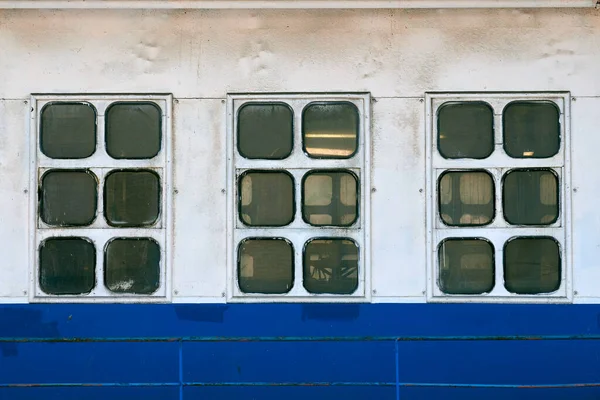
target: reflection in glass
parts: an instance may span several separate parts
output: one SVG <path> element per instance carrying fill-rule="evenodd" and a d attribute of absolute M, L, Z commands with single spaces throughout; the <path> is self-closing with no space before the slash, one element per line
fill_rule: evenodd
<path fill-rule="evenodd" d="M 444 173 L 439 180 L 439 210 L 441 219 L 446 225 L 455 226 L 475 226 L 488 224 L 492 221 L 495 212 L 494 205 L 494 185 L 492 177 L 487 172 L 481 171 L 450 171 Z"/>
<path fill-rule="evenodd" d="M 95 287 L 95 280 L 96 253 L 94 245 L 89 241 L 83 238 L 69 237 L 51 238 L 44 241 L 41 245 L 39 251 L 39 282 L 41 290 L 48 294 L 57 295 L 74 295 L 88 293 Z"/>
<path fill-rule="evenodd" d="M 123 170 L 111 172 L 105 179 L 104 198 L 105 216 L 108 224 L 112 226 L 125 227 L 148 226 L 153 224 L 157 221 L 160 210 L 160 181 L 157 174 L 148 170 Z"/>
<path fill-rule="evenodd" d="M 552 102 L 513 102 L 505 107 L 503 116 L 504 130 L 504 149 L 509 156 L 515 158 L 545 158 L 550 157 L 558 153 L 560 146 L 560 113 L 558 107 Z"/>
<path fill-rule="evenodd" d="M 505 176 L 503 184 L 503 202 L 505 219 L 511 224 L 522 225 L 546 225 L 554 223 L 558 218 L 559 213 L 558 202 L 558 177 L 550 170 L 513 170 L 508 172 Z"/>
<path fill-rule="evenodd" d="M 160 282 L 160 247 L 153 239 L 147 238 L 119 238 L 111 240 L 107 245 L 105 252 L 105 266 L 104 277 L 106 287 L 111 291 L 117 293 L 144 294 L 152 294 L 159 288 Z"/>
<path fill-rule="evenodd" d="M 157 155 L 161 147 L 161 111 L 157 104 L 149 102 L 135 102 L 131 103 L 114 103 L 106 110 L 106 152 L 115 159 L 149 159 Z"/>
<path fill-rule="evenodd" d="M 284 104 L 268 103 L 255 104 L 249 103 L 240 108 L 238 116 L 238 148 L 241 155 L 250 159 L 283 159 L 289 156 L 293 147 L 293 115 L 291 109 Z"/>
<path fill-rule="evenodd" d="M 41 218 L 46 224 L 54 226 L 83 226 L 91 224 L 96 217 L 97 199 L 97 179 L 91 171 L 83 170 L 49 170 L 42 179 L 40 198 Z"/>
<path fill-rule="evenodd" d="M 325 238 L 312 240 L 305 245 L 304 254 L 303 282 L 306 290 L 312 293 L 351 294 L 358 288 L 358 267 L 359 253 L 357 244 L 353 241 L 348 239 Z"/>
<path fill-rule="evenodd" d="M 86 158 L 92 155 L 96 148 L 96 112 L 92 106 L 86 103 L 50 103 L 43 108 L 41 113 L 40 142 L 41 151 L 48 157 L 59 159 L 77 159 Z"/>
<path fill-rule="evenodd" d="M 353 224 L 357 218 L 357 207 L 358 183 L 355 175 L 349 172 L 341 171 L 320 171 L 316 172 L 309 172 L 304 179 L 303 188 L 303 219 L 312 225 L 324 225 L 347 226 Z"/>
<path fill-rule="evenodd" d="M 357 107 L 353 104 L 348 102 L 346 103 L 314 103 L 310 104 L 304 109 L 302 118 L 303 124 L 302 129 L 304 150 L 311 158 L 349 158 L 357 151 L 358 141 L 359 119 L 359 113 Z"/>
<path fill-rule="evenodd" d="M 466 158 L 481 159 L 488 157 L 494 151 L 494 135 L 493 112 L 491 107 L 485 103 L 479 102 L 468 102 L 456 103 L 450 102 L 442 105 L 438 111 L 438 149 L 443 158 L 454 159 Z"/>
<path fill-rule="evenodd" d="M 294 266 L 293 260 L 294 258 L 292 245 L 284 239 L 247 239 L 242 242 L 239 247 L 238 270 L 238 281 L 241 292 L 250 293 L 286 293 L 290 291 L 294 282 L 294 278 L 293 274 Z"/>
<path fill-rule="evenodd" d="M 553 238 L 545 237 L 531 237 L 527 238 L 515 238 L 506 244 L 504 250 L 504 272 L 505 286 L 508 291 L 519 294 L 534 294 L 554 292 L 559 289 L 561 277 L 561 258 L 558 244 Z"/>
<path fill-rule="evenodd" d="M 440 244 L 438 253 L 439 263 L 439 284 L 440 288 L 444 293 L 451 294 L 462 294 L 466 295 L 488 293 L 494 288 L 494 250 L 492 244 L 483 239 L 446 239 Z"/>
<path fill-rule="evenodd" d="M 294 201 L 294 186 L 293 179 L 287 172 L 261 171 L 247 172 L 240 176 L 239 191 L 239 211 L 241 220 L 247 225 L 256 226 L 283 226 L 288 224 L 293 221 L 295 208 Z"/>

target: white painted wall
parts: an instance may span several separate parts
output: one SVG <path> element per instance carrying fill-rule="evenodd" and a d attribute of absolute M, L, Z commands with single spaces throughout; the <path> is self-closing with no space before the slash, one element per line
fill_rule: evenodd
<path fill-rule="evenodd" d="M 592 9 L 502 10 L 288 10 L 0 10 L 0 255 L 0 302 L 27 301 L 29 273 L 28 226 L 28 124 L 28 100 L 31 93 L 171 93 L 175 96 L 173 133 L 175 154 L 174 181 L 178 193 L 174 199 L 173 300 L 221 302 L 226 288 L 226 195 L 220 191 L 226 187 L 226 93 L 245 92 L 370 92 L 374 99 L 372 107 L 372 220 L 372 277 L 373 301 L 425 301 L 425 194 L 425 118 L 423 100 L 425 91 L 570 91 L 572 96 L 572 147 L 573 231 L 575 301 L 592 302 L 600 301 L 600 214 L 596 205 L 600 192 L 600 169 L 596 167 L 600 120 L 600 12 Z"/>

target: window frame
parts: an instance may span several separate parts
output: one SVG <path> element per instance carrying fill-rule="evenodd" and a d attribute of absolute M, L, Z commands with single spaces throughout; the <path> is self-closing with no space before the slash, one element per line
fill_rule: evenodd
<path fill-rule="evenodd" d="M 506 92 L 502 93 L 444 92 L 429 92 L 425 94 L 426 191 L 426 241 L 427 289 L 426 298 L 428 302 L 529 303 L 572 303 L 573 291 L 571 212 L 571 198 L 570 103 L 571 99 L 570 92 Z M 438 151 L 438 134 L 437 111 L 445 102 L 462 102 L 467 101 L 484 102 L 492 106 L 494 126 L 494 150 L 490 156 L 484 159 L 445 159 Z M 504 246 L 509 240 L 518 237 L 549 237 L 555 238 L 559 245 L 561 264 L 561 283 L 557 292 L 529 295 L 511 293 L 504 287 Z M 443 240 L 462 237 L 475 237 L 487 239 L 494 247 L 495 286 L 490 293 L 477 295 L 457 295 L 443 293 L 438 285 L 439 265 L 437 250 Z M 559 111 L 560 135 L 560 146 L 557 154 L 547 158 L 511 158 L 504 150 L 503 116 L 505 107 L 512 102 L 542 101 L 555 103 Z M 438 191 L 438 181 L 445 171 L 485 170 L 492 176 L 494 184 L 495 215 L 491 223 L 484 226 L 446 226 L 439 216 Z M 503 202 L 503 183 L 506 172 L 519 169 L 538 169 L 551 170 L 557 177 L 559 186 L 557 191 L 559 216 L 556 222 L 548 225 L 512 225 L 505 221 Z"/>
<path fill-rule="evenodd" d="M 172 163 L 173 159 L 172 130 L 173 99 L 171 94 L 32 94 L 29 121 L 29 194 L 29 245 L 30 283 L 28 295 L 29 302 L 46 303 L 153 303 L 170 301 L 172 296 L 172 268 L 171 264 L 172 244 Z M 51 170 L 88 170 L 94 174 L 98 182 L 96 216 L 91 225 L 74 227 L 62 226 L 48 226 L 42 220 L 39 211 L 39 194 L 38 189 L 44 174 Z M 42 291 L 39 282 L 39 247 L 47 238 L 80 237 L 93 243 L 96 251 L 95 286 L 90 293 L 74 295 L 51 295 Z M 103 214 L 104 204 L 105 178 L 109 173 L 124 170 L 149 170 L 159 177 L 160 208 L 158 218 L 152 225 L 145 227 L 113 227 L 108 224 Z M 161 110 L 161 142 L 158 154 L 151 159 L 118 159 L 110 157 L 105 145 L 106 123 L 106 111 L 111 105 L 133 102 L 153 103 Z M 48 157 L 41 151 L 40 142 L 41 112 L 46 104 L 62 102 L 73 103 L 86 103 L 96 110 L 96 145 L 94 153 L 87 158 L 71 159 L 56 159 Z M 160 245 L 160 262 L 159 287 L 156 292 L 146 295 L 111 292 L 104 283 L 106 246 L 113 240 L 121 238 L 150 238 Z"/>
<path fill-rule="evenodd" d="M 339 302 L 367 302 L 371 300 L 370 236 L 370 169 L 371 155 L 370 128 L 371 98 L 369 93 L 294 94 L 290 93 L 274 94 L 240 94 L 232 93 L 227 95 L 227 255 L 227 286 L 226 301 L 231 302 Z M 238 177 L 251 170 L 281 170 L 293 176 L 295 209 L 293 222 L 281 227 L 248 227 L 241 222 L 237 203 L 239 186 Z M 291 243 L 294 253 L 294 286 L 287 294 L 275 294 L 245 293 L 239 289 L 237 273 L 238 244 L 249 238 L 283 238 Z M 359 245 L 359 269 L 357 290 L 349 295 L 308 293 L 303 284 L 304 245 L 313 238 L 350 238 Z M 249 103 L 284 103 L 293 111 L 293 145 L 291 154 L 283 159 L 247 159 L 238 152 L 238 110 Z M 304 151 L 302 124 L 304 108 L 311 103 L 353 103 L 358 111 L 359 134 L 356 152 L 349 158 L 311 158 Z M 358 179 L 358 215 L 355 222 L 348 226 L 312 226 L 305 222 L 302 215 L 303 185 L 305 175 L 311 171 L 325 171 L 349 171 Z"/>

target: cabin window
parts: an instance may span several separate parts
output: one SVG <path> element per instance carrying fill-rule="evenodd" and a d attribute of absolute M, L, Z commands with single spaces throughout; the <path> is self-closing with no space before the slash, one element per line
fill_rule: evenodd
<path fill-rule="evenodd" d="M 429 156 L 427 168 L 430 172 L 431 194 L 428 198 L 428 240 L 430 244 L 429 271 L 432 280 L 427 292 L 429 301 L 570 301 L 572 294 L 570 278 L 570 211 L 569 97 L 568 93 L 480 94 L 427 94 L 427 108 L 430 119 L 427 138 Z"/>
<path fill-rule="evenodd" d="M 291 109 L 284 103 L 250 103 L 240 108 L 238 116 L 239 121 L 238 128 L 238 148 L 239 154 L 243 157 L 251 159 L 283 159 L 289 156 L 293 148 L 293 114 Z"/>
<path fill-rule="evenodd" d="M 32 152 L 35 165 L 31 182 L 32 186 L 35 232 L 32 238 L 32 250 L 35 254 L 33 301 L 130 301 L 159 300 L 167 297 L 168 242 L 167 237 L 170 225 L 170 197 L 167 188 L 171 186 L 170 161 L 170 96 L 122 95 L 88 96 L 34 95 L 32 99 L 32 143 L 36 145 Z"/>
<path fill-rule="evenodd" d="M 230 301 L 256 301 L 274 297 L 279 301 L 344 301 L 369 297 L 368 248 L 367 234 L 369 225 L 368 200 L 364 189 L 369 183 L 369 96 L 360 94 L 318 95 L 229 95 L 231 154 L 229 158 L 230 184 L 230 257 L 231 279 L 228 295 Z"/>

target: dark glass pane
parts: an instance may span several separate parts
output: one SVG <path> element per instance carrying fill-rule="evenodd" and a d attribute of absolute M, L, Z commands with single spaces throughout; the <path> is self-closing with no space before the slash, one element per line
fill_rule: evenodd
<path fill-rule="evenodd" d="M 107 221 L 109 225 L 122 227 L 145 226 L 154 224 L 158 218 L 160 210 L 160 183 L 159 178 L 154 172 L 141 170 L 142 171 L 120 171 L 112 172 L 106 177 L 104 197 L 105 215 Z"/>
<path fill-rule="evenodd" d="M 451 294 L 480 294 L 490 292 L 494 286 L 494 250 L 492 244 L 483 239 L 447 239 L 442 242 L 439 248 L 438 256 L 439 260 L 439 284 L 440 288 L 444 293 Z"/>
<path fill-rule="evenodd" d="M 89 157 L 94 153 L 96 146 L 96 112 L 89 104 L 83 103 L 50 103 L 44 107 L 41 113 L 40 144 L 42 152 L 48 157 L 60 159 L 79 159 Z"/>
<path fill-rule="evenodd" d="M 159 288 L 160 282 L 160 261 L 161 257 L 159 245 L 153 240 L 148 238 L 120 238 L 110 241 L 106 247 L 105 254 L 105 269 L 104 273 L 105 285 L 110 291 L 118 293 L 147 294 L 152 294 Z"/>
<path fill-rule="evenodd" d="M 246 104 L 239 110 L 238 121 L 238 148 L 241 155 L 247 158 L 254 159 L 282 159 L 288 157 L 292 151 L 293 143 L 293 115 L 291 110 L 288 106 L 281 104 Z"/>
<path fill-rule="evenodd" d="M 504 272 L 505 286 L 508 291 L 519 294 L 533 294 L 554 292 L 559 289 L 561 277 L 561 258 L 558 244 L 553 238 L 515 238 L 506 244 L 504 250 Z"/>
<path fill-rule="evenodd" d="M 554 103 L 544 102 L 515 102 L 506 106 L 503 116 L 504 126 L 504 148 L 507 154 L 514 158 L 543 158 L 550 157 L 558 153 L 560 146 L 560 133 L 559 110 Z"/>
<path fill-rule="evenodd" d="M 303 217 L 305 221 L 313 225 L 321 226 L 323 225 L 346 226 L 353 224 L 356 221 L 358 213 L 358 203 L 357 199 L 358 191 L 358 183 L 355 175 L 349 172 L 329 172 L 322 171 L 318 172 L 310 172 L 306 176 L 303 183 Z"/>
<path fill-rule="evenodd" d="M 295 211 L 294 198 L 294 187 L 293 178 L 288 174 L 284 172 L 260 171 L 254 172 L 247 172 L 240 177 L 239 189 L 239 206 L 240 218 L 245 224 L 253 226 L 281 226 L 289 224 L 293 220 Z"/>
<path fill-rule="evenodd" d="M 439 181 L 438 195 L 439 209 L 441 219 L 446 225 L 455 226 L 477 226 L 489 224 L 492 220 L 495 212 L 494 201 L 494 185 L 492 177 L 486 172 L 481 171 L 471 172 L 460 172 L 445 172 L 441 177 Z"/>
<path fill-rule="evenodd" d="M 308 105 L 304 110 L 302 120 L 303 144 L 305 152 L 311 157 L 316 158 L 348 158 L 354 155 L 357 149 L 358 144 L 359 114 L 357 107 L 351 103 L 316 103 Z"/>
<path fill-rule="evenodd" d="M 97 180 L 94 174 L 89 171 L 75 170 L 52 170 L 43 175 L 40 197 L 41 218 L 46 224 L 56 226 L 82 226 L 91 224 L 96 215 L 97 201 Z"/>
<path fill-rule="evenodd" d="M 552 171 L 546 170 L 512 170 L 506 174 L 503 183 L 503 202 L 505 219 L 511 224 L 524 225 L 546 225 L 554 223 L 557 220 L 559 211 L 558 206 L 558 180 L 556 175 Z"/>
<path fill-rule="evenodd" d="M 111 157 L 118 159 L 147 159 L 156 156 L 160 150 L 161 146 L 161 109 L 154 103 L 117 103 L 110 106 L 106 113 L 106 150 Z"/>
<path fill-rule="evenodd" d="M 53 238 L 45 240 L 41 245 L 39 251 L 39 281 L 40 287 L 46 294 L 63 295 L 70 295 L 88 293 L 95 287 L 96 250 L 92 243 L 82 238 L 70 238 Z"/>
<path fill-rule="evenodd" d="M 294 279 L 293 272 L 294 268 L 293 261 L 294 258 L 292 245 L 284 239 L 249 239 L 244 241 L 239 245 L 238 266 L 238 278 L 240 290 L 247 293 L 286 293 L 290 291 L 293 285 Z"/>
<path fill-rule="evenodd" d="M 464 103 L 446 103 L 439 108 L 438 115 L 438 148 L 441 155 L 446 158 L 453 159 L 467 158 L 480 159 L 488 157 L 494 149 L 493 111 L 489 105 L 479 102 L 466 102 Z"/>
<path fill-rule="evenodd" d="M 309 241 L 306 245 L 304 251 L 304 263 L 303 274 L 304 286 L 306 290 L 312 293 L 351 294 L 358 288 L 358 268 L 359 252 L 358 247 L 354 241 L 347 239 L 332 239 L 317 239 Z"/>

